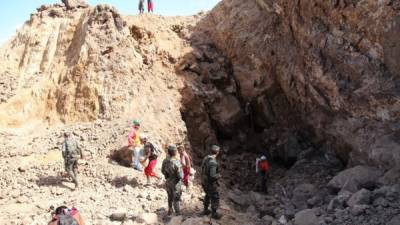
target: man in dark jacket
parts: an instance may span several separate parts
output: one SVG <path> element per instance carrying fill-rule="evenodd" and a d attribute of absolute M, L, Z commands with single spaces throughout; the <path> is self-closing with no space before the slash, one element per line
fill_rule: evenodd
<path fill-rule="evenodd" d="M 182 167 L 177 152 L 177 148 L 171 144 L 168 148 L 168 157 L 163 161 L 162 168 L 162 172 L 165 177 L 166 181 L 165 185 L 168 197 L 168 215 L 172 215 L 174 209 L 176 214 L 179 215 L 180 213 L 180 204 L 182 192 L 181 188 L 183 175 Z"/>
<path fill-rule="evenodd" d="M 202 172 L 201 176 L 202 184 L 205 194 L 204 202 L 204 209 L 203 214 L 207 215 L 211 213 L 208 208 L 211 201 L 211 208 L 212 218 L 216 219 L 220 219 L 222 216 L 217 211 L 219 207 L 218 181 L 221 176 L 219 172 L 219 167 L 216 159 L 218 155 L 220 150 L 220 146 L 213 145 L 211 148 L 211 154 L 205 157 L 202 162 Z"/>

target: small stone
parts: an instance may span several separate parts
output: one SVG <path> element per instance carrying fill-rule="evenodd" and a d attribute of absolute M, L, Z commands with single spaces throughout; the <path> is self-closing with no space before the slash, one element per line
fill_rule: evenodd
<path fill-rule="evenodd" d="M 347 204 L 351 207 L 355 205 L 367 205 L 370 203 L 371 193 L 371 192 L 365 189 L 361 189 L 361 190 L 352 195 L 352 196 L 347 202 Z"/>
<path fill-rule="evenodd" d="M 127 217 L 126 213 L 124 212 L 114 212 L 116 213 L 112 213 L 110 216 L 110 219 L 114 221 L 124 221 Z"/>
<path fill-rule="evenodd" d="M 153 213 L 145 213 L 141 215 L 136 219 L 136 222 L 140 223 L 151 224 L 156 224 L 158 222 L 158 218 L 157 214 Z"/>

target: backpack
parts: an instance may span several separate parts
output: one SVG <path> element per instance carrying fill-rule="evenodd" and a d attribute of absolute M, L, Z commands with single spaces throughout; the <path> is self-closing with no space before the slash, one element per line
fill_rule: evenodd
<path fill-rule="evenodd" d="M 57 225 L 79 225 L 75 218 L 72 217 L 74 216 L 62 214 L 60 215 L 58 215 L 58 221 Z"/>
<path fill-rule="evenodd" d="M 264 161 L 260 161 L 259 164 L 259 168 L 261 172 L 268 172 L 269 168 L 269 165 L 267 161 L 265 159 Z"/>

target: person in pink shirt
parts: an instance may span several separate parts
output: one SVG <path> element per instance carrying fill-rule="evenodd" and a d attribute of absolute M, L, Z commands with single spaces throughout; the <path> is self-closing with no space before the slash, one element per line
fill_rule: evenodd
<path fill-rule="evenodd" d="M 180 158 L 183 170 L 183 182 L 186 187 L 189 187 L 189 179 L 192 166 L 192 160 L 182 145 L 181 145 L 179 146 L 178 147 L 178 151 L 180 155 Z"/>

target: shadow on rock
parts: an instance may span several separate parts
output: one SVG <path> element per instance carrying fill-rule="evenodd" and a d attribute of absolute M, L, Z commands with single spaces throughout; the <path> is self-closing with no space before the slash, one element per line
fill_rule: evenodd
<path fill-rule="evenodd" d="M 65 182 L 71 182 L 67 179 L 62 177 L 56 176 L 41 176 L 36 182 L 37 185 L 40 186 L 57 186 L 62 188 L 71 189 L 69 190 L 74 190 L 74 189 L 62 183 Z"/>
<path fill-rule="evenodd" d="M 136 178 L 129 179 L 127 176 L 122 176 L 124 177 L 115 177 L 110 183 L 114 186 L 118 188 L 123 187 L 127 185 L 134 187 L 140 186 L 139 185 L 139 183 Z"/>

